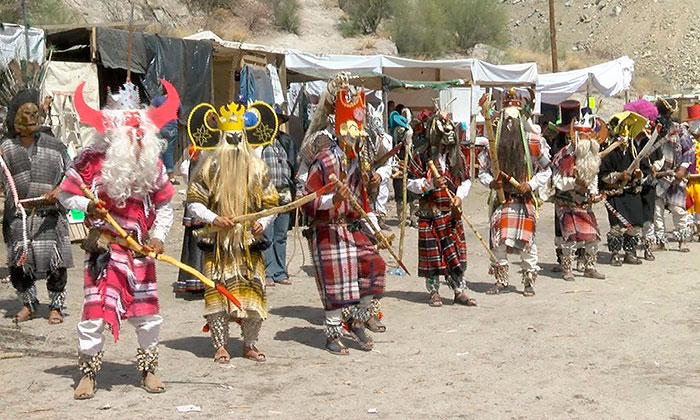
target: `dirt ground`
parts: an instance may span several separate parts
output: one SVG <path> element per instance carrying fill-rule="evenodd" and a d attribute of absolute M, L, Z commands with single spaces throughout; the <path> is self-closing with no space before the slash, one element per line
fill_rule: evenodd
<path fill-rule="evenodd" d="M 552 210 L 549 204 L 540 209 L 538 240 L 543 271 L 536 285 L 537 295 L 527 299 L 516 293 L 488 297 L 484 292 L 492 281 L 488 274 L 488 259 L 474 236 L 468 232 L 470 286 L 480 305 L 476 308 L 452 306 L 450 291 L 443 285 L 444 308 L 428 308 L 423 281 L 416 276 L 388 276 L 383 308 L 388 332 L 375 335 L 376 349 L 369 354 L 355 349 L 348 357 L 333 356 L 323 350 L 322 313 L 305 245 L 289 242 L 293 285 L 269 288 L 270 317 L 263 326 L 259 347 L 268 354 L 268 363 L 258 364 L 235 357 L 229 365 L 214 365 L 209 337 L 202 333 L 202 301 L 176 299 L 171 288 L 177 272 L 167 265 L 158 265 L 161 312 L 164 317 L 160 371 L 168 389 L 164 395 L 150 395 L 140 389 L 134 361 L 136 342 L 132 327 L 125 324 L 119 344 L 108 341 L 103 369 L 98 376 L 99 391 L 92 401 L 73 401 L 71 391 L 77 379 L 75 324 L 80 320 L 82 269 L 71 269 L 66 323 L 58 326 L 47 325 L 45 304 L 40 311 L 41 317 L 15 328 L 9 317 L 20 309 L 10 284 L 0 284 L 0 352 L 21 352 L 24 357 L 0 359 L 0 411 L 4 419 L 52 419 L 343 418 L 592 419 L 697 419 L 700 415 L 698 363 L 700 330 L 697 274 L 700 245 L 693 244 L 690 256 L 671 251 L 659 253 L 656 262 L 621 268 L 599 267 L 609 278 L 602 282 L 580 278 L 569 284 L 550 272 L 554 260 Z M 464 206 L 483 235 L 487 233 L 486 190 L 477 185 Z M 416 272 L 416 230 L 408 229 L 406 264 Z M 182 226 L 174 226 L 165 250 L 179 257 Z M 227 346 L 234 357 L 240 354 L 242 343 L 237 337 Z M 176 407 L 192 404 L 201 407 L 201 412 L 179 413 Z M 608 230 L 602 204 L 597 209 L 603 232 Z M 522 290 L 516 267 L 511 268 L 511 282 Z M 83 253 L 74 246 L 74 259 L 79 267 Z M 38 285 L 40 299 L 47 300 L 43 280 Z M 603 251 L 599 259 L 607 264 L 609 256 Z"/>

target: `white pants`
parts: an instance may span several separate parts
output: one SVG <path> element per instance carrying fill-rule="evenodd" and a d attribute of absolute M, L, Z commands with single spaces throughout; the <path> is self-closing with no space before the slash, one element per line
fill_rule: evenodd
<path fill-rule="evenodd" d="M 538 256 L 536 244 L 533 242 L 529 250 L 522 250 L 520 254 L 521 260 L 521 267 L 524 272 L 536 272 L 540 270 L 538 263 Z M 497 260 L 498 266 L 503 266 L 508 265 L 508 261 L 507 248 L 505 244 L 501 244 L 497 247 L 492 249 L 492 251 Z"/>
<path fill-rule="evenodd" d="M 661 197 L 657 197 L 655 202 L 654 223 L 654 228 L 657 239 L 666 239 L 665 220 L 665 200 Z M 687 229 L 688 223 L 688 213 L 680 206 L 669 205 L 669 209 L 671 213 L 675 231 L 683 232 Z"/>
<path fill-rule="evenodd" d="M 386 180 L 382 180 L 378 188 L 378 193 L 377 195 L 375 209 L 378 214 L 383 216 L 387 214 L 387 207 L 386 207 L 389 197 L 390 192 L 389 185 L 391 178 L 387 178 Z"/>
<path fill-rule="evenodd" d="M 562 256 L 568 256 L 573 257 L 577 249 L 584 248 L 586 254 L 591 255 L 596 255 L 598 251 L 599 240 L 594 241 L 587 242 L 565 241 L 561 241 Z"/>
<path fill-rule="evenodd" d="M 77 327 L 79 347 L 79 352 L 88 356 L 93 356 L 103 350 L 105 341 L 104 332 L 106 324 L 102 318 L 85 320 L 78 323 Z M 139 345 L 140 348 L 145 349 L 157 345 L 160 330 L 163 319 L 160 315 L 147 315 L 145 316 L 128 318 L 128 322 L 135 327 Z"/>
<path fill-rule="evenodd" d="M 642 229 L 642 237 L 648 239 L 653 239 L 655 238 L 654 227 L 654 223 L 650 221 L 646 221 L 648 222 L 644 222 Z"/>

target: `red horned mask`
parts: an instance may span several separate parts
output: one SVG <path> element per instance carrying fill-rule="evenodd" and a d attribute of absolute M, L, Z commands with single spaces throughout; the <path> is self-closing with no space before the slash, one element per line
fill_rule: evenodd
<path fill-rule="evenodd" d="M 138 130 L 141 128 L 141 122 L 143 118 L 147 118 L 158 130 L 164 126 L 167 122 L 177 118 L 177 112 L 179 105 L 179 98 L 176 89 L 166 80 L 160 78 L 160 81 L 165 88 L 167 93 L 166 101 L 161 106 L 141 111 L 137 109 L 131 110 L 123 110 L 123 123 L 128 126 Z M 84 81 L 75 89 L 74 98 L 75 107 L 81 122 L 95 128 L 97 132 L 101 134 L 112 128 L 114 124 L 110 118 L 107 118 L 103 111 L 96 110 L 87 105 L 83 95 Z"/>

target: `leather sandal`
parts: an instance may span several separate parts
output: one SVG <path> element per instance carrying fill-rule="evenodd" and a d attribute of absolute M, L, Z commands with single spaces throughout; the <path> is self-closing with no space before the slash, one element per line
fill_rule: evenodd
<path fill-rule="evenodd" d="M 369 329 L 371 332 L 378 333 L 382 333 L 386 332 L 386 327 L 378 316 L 374 316 L 369 318 L 365 324 L 365 328 Z"/>
<path fill-rule="evenodd" d="M 149 393 L 153 393 L 153 394 L 165 392 L 165 387 L 159 377 L 155 373 L 147 372 L 142 376 L 141 383 L 141 388 L 145 390 Z"/>
<path fill-rule="evenodd" d="M 97 387 L 96 380 L 86 375 L 81 378 L 81 379 L 74 391 L 74 400 L 83 400 L 92 399 L 96 393 Z"/>
<path fill-rule="evenodd" d="M 476 307 L 477 303 L 475 299 L 469 297 L 466 293 L 462 292 L 459 292 L 455 294 L 454 300 L 454 304 L 458 304 L 467 306 L 472 307 Z"/>
<path fill-rule="evenodd" d="M 336 355 L 345 356 L 349 355 L 349 349 L 338 339 L 334 339 L 334 340 L 326 342 L 325 349 L 330 353 Z"/>
<path fill-rule="evenodd" d="M 442 307 L 443 305 L 440 295 L 436 292 L 434 292 L 430 294 L 429 299 L 429 306 L 432 307 Z"/>
<path fill-rule="evenodd" d="M 374 343 L 371 337 L 367 332 L 362 324 L 358 325 L 355 321 L 349 325 L 349 331 L 362 350 L 366 351 L 370 351 L 374 348 Z"/>

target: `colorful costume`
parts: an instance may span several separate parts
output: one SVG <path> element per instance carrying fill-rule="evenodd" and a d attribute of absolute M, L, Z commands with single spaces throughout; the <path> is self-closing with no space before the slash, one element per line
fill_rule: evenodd
<path fill-rule="evenodd" d="M 385 264 L 363 227 L 364 222 L 347 201 L 334 206 L 332 193 L 317 198 L 304 207 L 304 211 L 311 220 L 311 227 L 307 236 L 310 250 L 314 263 L 316 281 L 322 303 L 326 312 L 325 333 L 329 339 L 336 340 L 341 337 L 343 316 L 347 322 L 358 321 L 365 322 L 377 312 L 372 303 L 372 297 L 383 295 L 385 284 Z M 335 144 L 321 151 L 311 165 L 303 195 L 309 194 L 331 182 L 329 177 L 332 173 L 341 180 L 343 171 L 347 176 L 345 183 L 350 189 L 352 196 L 368 210 L 368 205 L 358 162 L 354 158 L 346 168 L 341 167 L 343 151 Z"/>
<path fill-rule="evenodd" d="M 625 144 L 612 151 L 602 159 L 599 176 L 601 192 L 607 196 L 610 231 L 607 236 L 608 248 L 612 255 L 611 265 L 620 266 L 623 262 L 629 264 L 640 264 L 641 262 L 636 255 L 636 249 L 639 242 L 639 237 L 644 220 L 644 208 L 642 200 L 642 172 L 638 171 L 629 175 L 633 178 L 627 181 L 622 181 L 622 175 L 632 163 L 639 150 L 632 139 L 626 140 Z"/>
<path fill-rule="evenodd" d="M 265 361 L 264 357 L 255 347 L 263 320 L 267 317 L 267 305 L 265 287 L 265 265 L 263 252 L 270 244 L 263 239 L 263 231 L 275 219 L 274 215 L 261 218 L 255 222 L 237 223 L 230 226 L 215 227 L 218 219 L 235 217 L 278 206 L 279 195 L 270 180 L 266 164 L 255 155 L 250 144 L 265 146 L 271 144 L 277 135 L 278 121 L 273 109 L 265 103 L 257 102 L 247 107 L 234 103 L 222 107 L 218 114 L 211 104 L 200 104 L 191 111 L 189 129 L 191 139 L 195 147 L 212 150 L 202 160 L 191 178 L 187 192 L 188 211 L 198 220 L 208 225 L 198 233 L 198 241 L 204 252 L 204 275 L 222 285 L 240 301 L 241 308 L 231 307 L 225 296 L 213 288 L 207 287 L 204 296 L 204 313 L 214 348 L 217 352 L 216 361 L 227 362 L 229 357 L 222 353 L 229 339 L 229 322 L 240 321 L 244 347 L 244 357 Z M 205 136 L 197 135 L 212 129 L 209 123 L 204 122 L 211 117 L 217 121 L 216 128 Z M 248 228 L 259 223 L 261 232 L 257 237 L 248 232 Z"/>
<path fill-rule="evenodd" d="M 659 111 L 658 123 L 663 127 L 659 138 L 664 142 L 661 147 L 662 158 L 654 162 L 654 168 L 657 174 L 658 182 L 656 189 L 654 228 L 657 244 L 663 248 L 667 242 L 665 220 L 664 221 L 665 208 L 671 212 L 674 225 L 673 235 L 679 243 L 679 250 L 686 252 L 690 250 L 683 245 L 689 238 L 691 234 L 686 211 L 686 191 L 687 181 L 685 177 L 678 179 L 675 175 L 679 172 L 686 174 L 688 169 L 694 160 L 694 153 L 692 137 L 688 130 L 671 120 L 671 116 L 677 107 L 676 101 L 659 99 L 656 104 Z"/>
<path fill-rule="evenodd" d="M 596 259 L 600 237 L 597 221 L 591 205 L 598 195 L 598 174 L 600 167 L 599 146 L 596 139 L 588 139 L 578 138 L 578 131 L 575 138 L 569 139 L 570 143 L 562 148 L 552 159 L 552 185 L 554 189 L 552 200 L 555 205 L 555 217 L 561 233 L 561 244 L 562 254 L 561 263 L 564 279 L 568 281 L 573 280 L 572 267 L 573 258 L 578 248 L 584 248 L 583 260 L 584 276 L 594 278 L 602 279 L 606 277 L 595 270 Z"/>
<path fill-rule="evenodd" d="M 457 143 L 451 120 L 441 111 L 434 115 L 429 136 L 430 146 L 425 151 L 415 154 L 409 162 L 409 181 L 407 187 L 409 191 L 420 195 L 420 206 L 418 212 L 418 229 L 419 233 L 418 254 L 418 275 L 424 278 L 432 306 L 440 306 L 439 295 L 439 276 L 444 276 L 455 296 L 455 303 L 476 306 L 475 301 L 466 296 L 467 285 L 465 274 L 467 266 L 467 250 L 464 233 L 464 228 L 460 214 L 461 209 L 454 209 L 450 193 L 460 200 L 466 198 L 471 187 L 469 176 L 469 150 Z M 446 189 L 436 187 L 434 176 L 429 167 L 429 162 L 433 162 L 441 178 L 446 179 Z"/>
<path fill-rule="evenodd" d="M 117 342 L 122 321 L 126 319 L 135 326 L 139 345 L 137 352 L 138 369 L 142 374 L 142 385 L 150 392 L 163 392 L 162 382 L 155 386 L 150 385 L 158 365 L 158 338 L 162 319 L 159 312 L 154 260 L 134 253 L 111 225 L 96 217 L 96 213 L 91 213 L 90 200 L 83 196 L 81 186 L 90 189 L 120 226 L 142 245 L 149 245 L 156 241 L 162 244 L 172 224 L 173 214 L 170 202 L 174 192 L 159 157 L 165 146 L 164 142 L 156 136 L 159 126 L 172 119 L 177 111 L 178 94 L 168 82 L 162 81 L 168 91 L 168 101 L 159 108 L 140 109 L 135 85 L 127 83 L 109 109 L 97 111 L 90 108 L 83 102 L 82 83 L 75 92 L 76 109 L 82 121 L 95 127 L 98 133 L 90 146 L 84 149 L 74 161 L 61 185 L 60 200 L 63 206 L 88 213 L 85 224 L 90 228 L 90 235 L 83 246 L 86 251 L 84 271 L 84 303 L 81 321 L 78 325 L 79 364 L 83 377 L 76 391 L 76 399 L 92 398 L 96 386 L 95 377 L 101 365 L 105 338 L 104 331 L 107 326 Z"/>
<path fill-rule="evenodd" d="M 509 272 L 508 252 L 520 252 L 523 284 L 531 293 L 539 271 L 536 240 L 537 208 L 536 195 L 539 189 L 547 184 L 551 176 L 549 147 L 539 132 L 525 116 L 521 115 L 520 102 L 516 101 L 504 110 L 501 116 L 500 138 L 496 140 L 500 170 L 522 183 L 529 183 L 530 193 L 522 194 L 506 181 L 503 186 L 506 202 L 501 205 L 495 195 L 491 196 L 490 214 L 490 237 L 491 248 L 498 262 L 493 267 L 496 284 L 492 294 L 507 288 L 509 283 Z M 493 173 L 490 151 L 486 148 L 479 157 L 479 179 L 483 185 L 489 186 L 497 175 Z"/>
<path fill-rule="evenodd" d="M 7 116 L 8 137 L 0 142 L 0 149 L 12 179 L 5 180 L 5 202 L 3 222 L 3 235 L 8 251 L 8 264 L 12 283 L 23 306 L 29 309 L 29 318 L 34 314 L 38 300 L 36 295 L 35 280 L 42 277 L 47 277 L 47 287 L 50 300 L 49 309 L 62 313 L 66 296 L 67 268 L 73 267 L 66 212 L 62 206 L 40 199 L 44 195 L 49 194 L 57 188 L 69 163 L 66 147 L 49 133 L 40 131 L 37 120 L 39 91 L 28 89 L 19 92 L 14 98 Z M 13 199 L 16 192 L 18 200 L 39 199 L 35 202 L 17 206 Z M 23 221 L 22 212 L 28 215 Z M 23 320 L 18 313 L 17 321 Z"/>

